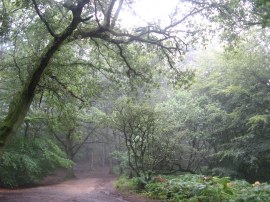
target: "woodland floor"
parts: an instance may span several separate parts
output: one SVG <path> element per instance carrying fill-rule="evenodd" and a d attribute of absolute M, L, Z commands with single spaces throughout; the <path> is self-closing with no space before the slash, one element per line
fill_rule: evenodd
<path fill-rule="evenodd" d="M 113 181 L 117 178 L 114 176 L 109 174 L 109 169 L 106 167 L 99 167 L 92 171 L 84 164 L 80 164 L 75 167 L 76 178 L 71 180 L 63 180 L 65 173 L 62 171 L 57 172 L 53 175 L 48 177 L 43 181 L 41 186 L 31 188 L 17 189 L 13 190 L 7 189 L 0 189 L 0 202 L 129 202 L 149 202 L 153 200 L 148 200 L 136 195 L 129 195 L 121 196 L 113 187 Z"/>

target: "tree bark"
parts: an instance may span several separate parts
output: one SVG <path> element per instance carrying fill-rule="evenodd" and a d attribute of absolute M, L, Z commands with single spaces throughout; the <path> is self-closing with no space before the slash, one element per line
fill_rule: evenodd
<path fill-rule="evenodd" d="M 59 48 L 66 38 L 66 37 L 59 40 L 55 40 L 50 44 L 48 46 L 47 50 L 38 62 L 35 70 L 32 75 L 29 76 L 28 83 L 27 82 L 22 91 L 17 92 L 9 106 L 9 109 L 7 115 L 3 121 L 0 126 L 0 156 L 3 154 L 4 148 L 7 143 L 18 129 L 22 123 L 28 111 L 33 100 L 35 94 L 35 90 L 40 80 L 45 69 L 48 65 L 51 59 L 54 54 Z"/>
<path fill-rule="evenodd" d="M 93 148 L 91 148 L 90 151 L 90 169 L 91 171 L 94 170 L 94 157 Z"/>
<path fill-rule="evenodd" d="M 72 161 L 73 163 L 74 161 L 75 154 L 73 150 L 73 145 L 72 134 L 74 130 L 75 129 L 70 129 L 72 130 L 69 130 L 67 135 L 66 136 L 66 144 L 65 149 L 68 159 Z M 74 168 L 74 164 L 72 164 L 72 166 L 67 169 L 66 177 L 64 178 L 68 179 L 73 178 L 75 177 Z"/>
<path fill-rule="evenodd" d="M 26 83 L 21 91 L 17 92 L 10 104 L 7 115 L 0 125 L 0 158 L 4 151 L 5 146 L 16 132 L 22 123 L 29 109 L 34 97 L 36 88 L 45 70 L 48 66 L 51 60 L 55 53 L 61 46 L 64 42 L 73 32 L 81 21 L 81 17 L 80 17 L 82 10 L 84 6 L 90 0 L 84 0 L 79 2 L 75 10 L 73 10 L 73 20 L 65 30 L 59 35 L 54 37 L 45 49 L 42 56 L 36 63 L 36 67 L 31 75 L 30 74 L 27 80 L 30 82 Z"/>

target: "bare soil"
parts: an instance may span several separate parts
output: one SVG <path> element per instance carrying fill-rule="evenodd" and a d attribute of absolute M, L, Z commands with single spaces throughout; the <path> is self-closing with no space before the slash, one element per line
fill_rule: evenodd
<path fill-rule="evenodd" d="M 113 181 L 117 178 L 114 176 L 109 174 L 109 169 L 106 167 L 99 167 L 92 171 L 88 169 L 86 164 L 80 164 L 75 167 L 76 178 L 71 180 L 63 180 L 65 175 L 65 171 L 58 171 L 53 175 L 48 177 L 42 182 L 40 186 L 32 188 L 17 189 L 13 190 L 9 189 L 0 189 L 0 202 L 129 202 L 148 202 L 153 201 L 134 195 L 127 195 L 121 196 L 113 187 Z"/>

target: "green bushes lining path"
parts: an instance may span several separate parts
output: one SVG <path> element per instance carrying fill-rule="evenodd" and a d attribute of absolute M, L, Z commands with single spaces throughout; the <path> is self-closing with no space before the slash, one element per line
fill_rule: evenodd
<path fill-rule="evenodd" d="M 70 167 L 72 163 L 71 161 L 67 159 L 65 153 L 52 141 L 48 139 L 44 138 L 35 138 L 15 137 L 6 150 L 0 160 L 0 187 L 12 188 L 21 187 L 32 186 L 37 184 L 45 177 L 52 172 L 58 168 L 63 167 Z"/>
<path fill-rule="evenodd" d="M 223 178 L 198 175 L 186 174 L 187 175 L 173 176 L 159 176 L 152 179 L 149 183 L 145 184 L 144 189 L 140 189 L 142 181 L 138 178 L 129 179 L 124 177 L 119 178 L 115 184 L 116 188 L 122 191 L 128 191 L 139 192 L 151 198 L 158 199 L 162 201 L 179 202 L 190 202 L 188 201 L 197 202 L 270 202 L 270 185 L 266 183 L 255 182 L 253 185 L 243 180 L 235 180 L 231 181 L 228 177 L 223 177 Z"/>

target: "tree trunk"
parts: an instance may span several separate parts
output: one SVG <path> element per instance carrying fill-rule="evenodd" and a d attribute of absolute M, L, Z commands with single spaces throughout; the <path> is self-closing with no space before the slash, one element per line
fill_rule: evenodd
<path fill-rule="evenodd" d="M 22 93 L 17 93 L 10 105 L 8 113 L 6 117 L 0 125 L 0 156 L 2 156 L 4 148 L 6 144 L 17 130 L 22 123 L 28 111 L 33 98 L 32 94 L 27 91 L 29 90 L 25 88 Z"/>
<path fill-rule="evenodd" d="M 74 171 L 74 166 L 72 163 L 72 166 L 68 168 L 67 167 L 67 171 L 66 174 L 65 179 L 71 179 L 76 177 Z"/>
<path fill-rule="evenodd" d="M 54 40 L 50 45 L 49 43 L 47 50 L 38 62 L 35 70 L 32 75 L 29 76 L 28 80 L 29 82 L 24 86 L 23 90 L 18 92 L 14 97 L 9 106 L 8 114 L 0 125 L 0 157 L 3 153 L 4 147 L 11 138 L 16 132 L 20 126 L 23 122 L 33 100 L 35 94 L 35 90 L 42 76 L 44 71 L 48 65 L 51 59 L 54 54 L 60 47 L 66 38 L 64 38 L 60 41 Z"/>
<path fill-rule="evenodd" d="M 91 157 L 90 162 L 90 170 L 94 170 L 94 155 L 92 147 L 90 150 L 90 159 Z"/>
<path fill-rule="evenodd" d="M 101 146 L 102 146 L 102 165 L 104 168 L 105 164 L 106 156 L 105 149 L 105 145 L 103 142 Z"/>
<path fill-rule="evenodd" d="M 82 11 L 84 4 L 78 4 L 76 11 L 73 11 L 73 19 L 69 26 L 58 36 L 55 36 L 45 49 L 42 55 L 36 64 L 33 73 L 29 75 L 28 80 L 27 78 L 28 84 L 27 82 L 21 91 L 17 92 L 10 104 L 7 115 L 0 125 L 0 158 L 4 152 L 4 148 L 8 142 L 16 132 L 22 123 L 29 109 L 34 97 L 36 88 L 45 70 L 48 66 L 50 61 L 55 53 L 76 28 L 81 21 L 80 15 Z M 83 2 L 86 4 L 87 1 Z"/>
<path fill-rule="evenodd" d="M 73 151 L 73 144 L 72 135 L 73 129 L 71 129 L 66 136 L 66 148 L 65 148 L 68 159 L 72 161 L 72 162 L 74 161 L 74 157 L 75 155 Z M 74 168 L 74 164 L 73 163 L 71 167 L 67 169 L 66 177 L 65 177 L 66 179 L 75 178 Z"/>

